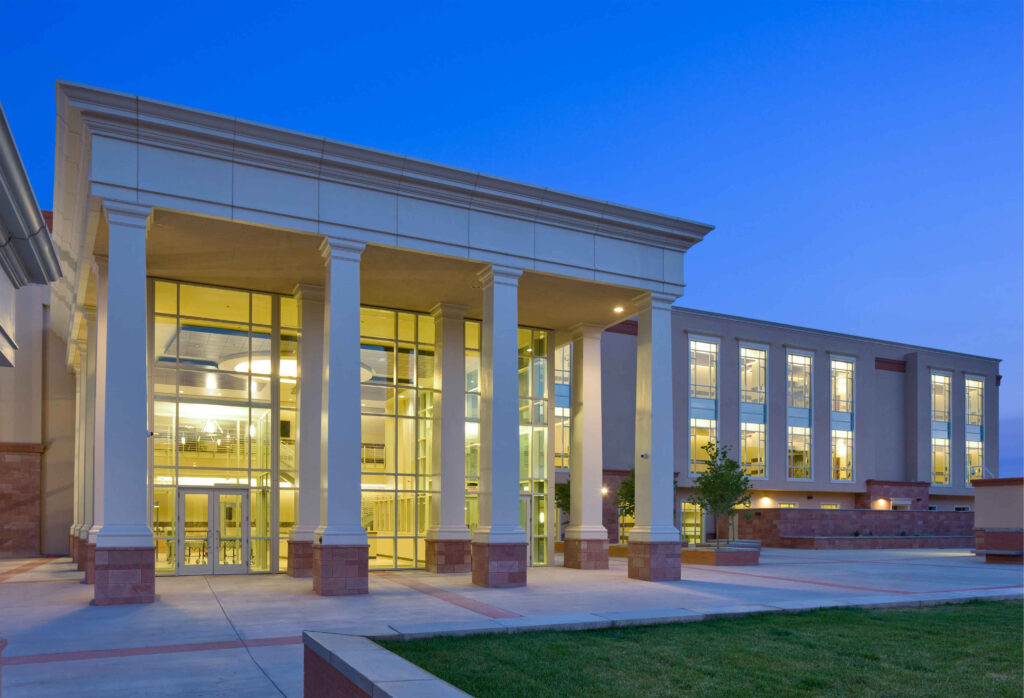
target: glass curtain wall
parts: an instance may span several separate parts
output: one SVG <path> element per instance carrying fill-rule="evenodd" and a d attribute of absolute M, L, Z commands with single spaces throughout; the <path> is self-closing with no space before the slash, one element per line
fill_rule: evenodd
<path fill-rule="evenodd" d="M 740 346 L 740 447 L 741 463 L 746 474 L 753 478 L 767 478 L 766 456 L 767 452 L 766 436 L 767 406 L 767 349 Z"/>
<path fill-rule="evenodd" d="M 852 481 L 854 477 L 854 383 L 855 365 L 852 360 L 831 359 L 831 413 L 830 417 L 831 457 L 832 465 L 830 478 L 834 481 Z"/>
<path fill-rule="evenodd" d="M 809 355 L 791 353 L 787 355 L 787 448 L 788 454 L 787 479 L 796 480 L 808 480 L 812 478 L 811 448 L 812 444 L 811 423 L 813 358 Z"/>
<path fill-rule="evenodd" d="M 690 380 L 690 474 L 695 475 L 703 472 L 707 469 L 708 457 L 705 446 L 717 440 L 718 414 L 718 353 L 719 347 L 716 342 L 701 340 L 689 340 Z"/>
<path fill-rule="evenodd" d="M 429 315 L 363 307 L 360 316 L 361 353 L 360 359 L 362 432 L 361 455 L 361 520 L 370 540 L 369 563 L 371 568 L 401 568 L 422 567 L 425 559 L 425 538 L 430 508 L 434 390 L 434 320 Z"/>
<path fill-rule="evenodd" d="M 968 377 L 965 380 L 965 414 L 966 460 L 965 469 L 967 486 L 972 486 L 972 479 L 984 478 L 984 379 Z"/>
<path fill-rule="evenodd" d="M 152 280 L 152 357 L 153 425 L 151 478 L 157 573 L 176 572 L 177 487 L 213 487 L 234 486 L 248 489 L 250 506 L 250 572 L 277 572 L 286 561 L 287 549 L 279 544 L 294 518 L 294 507 L 287 511 L 282 502 L 294 500 L 294 436 L 296 421 L 298 314 L 294 299 L 275 295 L 158 280 Z M 186 530 L 192 522 L 183 519 Z"/>
<path fill-rule="evenodd" d="M 950 446 L 951 430 L 950 415 L 951 375 L 942 373 L 931 373 L 931 480 L 933 485 L 947 486 L 951 484 L 950 461 Z"/>

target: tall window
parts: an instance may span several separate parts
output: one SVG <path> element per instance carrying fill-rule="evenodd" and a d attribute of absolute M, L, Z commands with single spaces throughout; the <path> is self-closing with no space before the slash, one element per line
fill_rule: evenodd
<path fill-rule="evenodd" d="M 553 433 L 555 468 L 569 468 L 570 461 L 571 431 L 571 378 L 572 344 L 568 343 L 555 350 L 555 365 L 554 370 L 555 392 L 555 421 Z"/>
<path fill-rule="evenodd" d="M 698 505 L 683 501 L 681 505 L 681 532 L 683 540 L 692 545 L 698 544 L 704 542 L 704 514 L 702 508 Z"/>
<path fill-rule="evenodd" d="M 812 402 L 811 388 L 812 384 L 812 356 L 791 353 L 787 355 L 788 371 L 788 407 L 810 410 Z"/>
<path fill-rule="evenodd" d="M 765 404 L 767 388 L 767 350 L 740 346 L 740 368 L 741 402 L 752 404 Z"/>
<path fill-rule="evenodd" d="M 717 385 L 718 345 L 712 342 L 700 341 L 690 341 L 690 397 L 714 400 L 717 399 Z"/>
<path fill-rule="evenodd" d="M 690 474 L 697 474 L 706 471 L 708 457 L 704 447 L 717 438 L 717 424 L 718 408 L 717 391 L 719 346 L 715 341 L 692 339 L 689 344 L 690 350 Z"/>
<path fill-rule="evenodd" d="M 812 441 L 811 421 L 812 395 L 812 379 L 813 359 L 809 354 L 789 353 L 787 357 L 787 449 L 788 453 L 787 478 L 795 480 L 810 480 L 813 475 L 811 455 Z"/>
<path fill-rule="evenodd" d="M 741 465 L 748 476 L 756 478 L 767 478 L 766 454 L 767 390 L 767 349 L 741 345 L 739 349 L 740 361 L 740 447 Z"/>
<path fill-rule="evenodd" d="M 811 435 L 810 428 L 790 426 L 788 430 L 788 478 L 793 479 L 811 479 Z"/>
<path fill-rule="evenodd" d="M 481 350 L 480 323 L 476 321 L 465 321 L 465 357 L 466 423 L 465 428 L 466 502 L 466 525 L 472 533 L 479 524 L 480 427 L 480 372 Z"/>
<path fill-rule="evenodd" d="M 951 376 L 945 373 L 933 372 L 931 376 L 931 459 L 932 463 L 931 472 L 932 485 L 947 486 L 951 484 L 950 460 L 950 398 Z"/>
<path fill-rule="evenodd" d="M 547 349 L 548 335 L 546 331 L 520 328 L 518 334 L 519 402 L 520 489 L 520 522 L 529 537 L 531 544 L 532 564 L 547 564 L 547 545 L 549 525 L 547 519 L 548 479 L 548 356 Z"/>
<path fill-rule="evenodd" d="M 966 460 L 965 469 L 967 486 L 972 486 L 972 480 L 984 477 L 984 379 L 975 377 L 966 377 L 965 382 L 965 413 Z"/>
<path fill-rule="evenodd" d="M 765 424 L 742 422 L 741 427 L 741 463 L 746 474 L 751 477 L 763 478 L 767 476 L 765 461 L 766 446 L 765 441 Z"/>
<path fill-rule="evenodd" d="M 832 481 L 852 481 L 854 477 L 854 376 L 855 366 L 852 360 L 831 359 L 831 366 L 831 472 Z"/>
<path fill-rule="evenodd" d="M 698 474 L 706 471 L 708 463 L 708 455 L 705 449 L 707 445 L 717 439 L 717 429 L 715 420 L 697 419 L 691 419 L 690 434 L 691 462 L 691 474 Z"/>

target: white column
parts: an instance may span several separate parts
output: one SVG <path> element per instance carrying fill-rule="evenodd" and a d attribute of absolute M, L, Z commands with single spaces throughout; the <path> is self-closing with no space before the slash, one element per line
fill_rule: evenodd
<path fill-rule="evenodd" d="M 570 523 L 565 532 L 565 539 L 594 540 L 607 540 L 607 531 L 603 525 L 602 496 L 603 463 L 601 389 L 601 339 L 603 328 L 595 325 L 583 324 L 571 328 L 572 348 L 571 413 L 572 417 L 570 459 Z"/>
<path fill-rule="evenodd" d="M 102 403 L 102 477 L 102 525 L 97 534 L 96 548 L 141 548 L 153 546 L 147 485 L 148 476 L 147 331 L 146 230 L 150 209 L 135 205 L 106 202 L 105 207 L 108 218 L 108 261 L 104 296 L 101 300 L 100 347 L 97 382 L 103 386 L 97 410 Z"/>
<path fill-rule="evenodd" d="M 481 328 L 481 401 L 480 466 L 480 522 L 471 539 L 478 543 L 527 543 L 526 533 L 520 525 L 519 508 L 519 439 L 517 334 L 518 328 L 517 285 L 522 270 L 493 266 L 479 275 L 483 290 L 483 316 Z"/>
<path fill-rule="evenodd" d="M 73 520 L 69 532 L 71 537 L 77 538 L 81 529 L 83 517 L 84 436 L 85 380 L 86 358 L 84 343 L 75 341 L 75 345 L 78 351 L 79 359 L 79 365 L 75 372 L 75 399 L 76 417 L 74 446 L 73 487 Z M 68 553 L 73 556 L 75 552 L 73 548 Z"/>
<path fill-rule="evenodd" d="M 635 462 L 635 524 L 630 533 L 630 542 L 679 542 L 680 535 L 674 524 L 674 502 L 673 479 L 674 467 L 673 428 L 671 306 L 674 298 L 668 295 L 647 293 L 637 298 L 638 315 Z"/>
<path fill-rule="evenodd" d="M 430 522 L 426 535 L 427 540 L 469 540 L 469 531 L 465 522 L 465 306 L 439 302 L 431 311 L 434 320 L 435 334 L 433 428 L 432 461 L 433 487 Z"/>
<path fill-rule="evenodd" d="M 368 545 L 367 533 L 361 524 L 361 472 L 360 365 L 360 258 L 365 244 L 327 238 L 321 249 L 327 264 L 324 306 L 324 343 L 325 361 L 321 437 L 323 443 L 320 479 L 320 524 L 315 533 L 316 542 L 324 546 L 345 546 Z"/>
<path fill-rule="evenodd" d="M 324 369 L 323 363 L 324 341 L 324 289 L 319 286 L 301 284 L 296 289 L 300 312 L 301 336 L 298 351 L 299 374 L 298 419 L 298 496 L 296 520 L 290 535 L 290 540 L 300 542 L 313 542 L 315 532 L 320 523 L 321 424 L 322 420 Z"/>
<path fill-rule="evenodd" d="M 84 307 L 82 311 L 87 330 L 85 362 L 83 369 L 85 376 L 85 389 L 83 423 L 83 476 L 82 499 L 82 520 L 78 537 L 95 542 L 95 533 L 90 534 L 94 521 L 95 494 L 94 489 L 94 469 L 96 460 L 94 451 L 95 441 L 95 430 L 97 347 L 97 315 L 95 307 Z"/>
<path fill-rule="evenodd" d="M 96 297 L 95 340 L 89 343 L 95 348 L 94 357 L 91 357 L 93 367 L 92 420 L 92 500 L 91 523 L 87 542 L 92 545 L 96 545 L 98 533 L 102 527 L 104 511 L 104 467 L 105 397 L 106 348 L 107 334 L 108 258 L 103 256 L 95 256 L 93 270 L 96 277 Z"/>

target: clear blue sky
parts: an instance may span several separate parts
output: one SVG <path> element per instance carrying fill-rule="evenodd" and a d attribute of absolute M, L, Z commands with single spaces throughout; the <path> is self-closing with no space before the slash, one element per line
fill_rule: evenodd
<path fill-rule="evenodd" d="M 0 11 L 0 94 L 40 202 L 51 206 L 55 123 L 54 80 L 80 81 L 713 223 L 718 228 L 687 256 L 687 306 L 1002 358 L 1001 469 L 1005 475 L 1022 471 L 1022 186 L 1022 21 L 1020 1 L 955 2 L 794 2 L 581 5 L 468 3 L 357 4 L 253 2 L 228 10 L 215 3 L 5 3 Z"/>

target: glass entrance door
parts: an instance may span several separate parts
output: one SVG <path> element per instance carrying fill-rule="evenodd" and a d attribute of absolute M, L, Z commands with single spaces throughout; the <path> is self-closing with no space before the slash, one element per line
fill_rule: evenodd
<path fill-rule="evenodd" d="M 246 573 L 249 568 L 249 559 L 248 490 L 235 488 L 180 488 L 178 492 L 178 541 L 177 566 L 180 574 L 213 574 Z"/>

